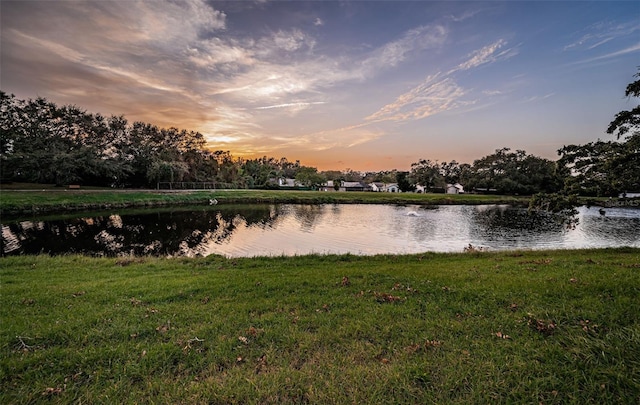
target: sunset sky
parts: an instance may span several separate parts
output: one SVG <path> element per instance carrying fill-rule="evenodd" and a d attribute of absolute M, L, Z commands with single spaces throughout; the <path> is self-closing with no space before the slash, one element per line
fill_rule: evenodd
<path fill-rule="evenodd" d="M 640 1 L 534 1 L 530 2 L 430 1 L 214 1 L 198 0 L 108 1 L 1 1 L 1 89 L 22 99 L 44 97 L 58 104 L 74 104 L 92 113 L 123 115 L 129 120 L 202 132 L 212 150 L 229 150 L 234 156 L 287 158 L 323 170 L 405 170 L 421 158 L 471 163 L 503 146 L 522 150 L 556 160 L 556 150 L 564 145 L 613 138 L 604 132 L 616 112 L 636 106 L 623 92 L 640 65 Z"/>

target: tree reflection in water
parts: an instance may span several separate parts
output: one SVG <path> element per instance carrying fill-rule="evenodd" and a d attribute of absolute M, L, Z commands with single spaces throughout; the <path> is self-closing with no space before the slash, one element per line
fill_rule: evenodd
<path fill-rule="evenodd" d="M 223 207 L 214 209 L 193 209 L 169 210 L 115 214 L 108 214 L 70 218 L 22 221 L 2 225 L 2 255 L 27 254 L 56 254 L 79 253 L 97 256 L 138 255 L 169 256 L 177 255 L 192 256 L 201 254 L 209 242 L 219 243 L 229 238 L 238 225 L 271 226 L 278 218 L 278 211 L 275 206 L 263 205 Z"/>

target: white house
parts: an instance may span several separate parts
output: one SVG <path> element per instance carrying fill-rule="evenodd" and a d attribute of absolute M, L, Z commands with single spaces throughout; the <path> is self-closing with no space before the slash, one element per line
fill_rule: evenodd
<path fill-rule="evenodd" d="M 294 179 L 290 178 L 278 178 L 278 185 L 281 187 L 295 187 L 299 186 L 298 182 Z"/>
<path fill-rule="evenodd" d="M 336 191 L 334 187 L 334 181 L 332 180 L 328 180 L 330 181 L 326 181 L 320 188 L 321 191 Z"/>
<path fill-rule="evenodd" d="M 400 192 L 399 188 L 397 183 L 391 183 L 385 185 L 385 190 L 383 191 L 390 192 Z"/>
<path fill-rule="evenodd" d="M 456 184 L 447 184 L 446 187 L 446 193 L 449 194 L 464 194 L 464 190 L 463 186 L 458 183 L 454 183 Z"/>
<path fill-rule="evenodd" d="M 388 183 L 374 182 L 370 183 L 358 182 L 340 181 L 339 191 L 362 191 L 385 192 L 399 192 L 399 189 L 397 183 Z M 335 182 L 331 180 L 324 182 L 321 188 L 322 191 L 333 191 L 335 190 L 334 186 Z"/>
<path fill-rule="evenodd" d="M 380 182 L 374 182 L 370 183 L 371 190 L 374 192 L 380 192 L 384 191 L 385 184 Z"/>

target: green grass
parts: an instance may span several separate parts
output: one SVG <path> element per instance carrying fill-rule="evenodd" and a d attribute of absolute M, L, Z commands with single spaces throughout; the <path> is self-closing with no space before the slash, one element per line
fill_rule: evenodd
<path fill-rule="evenodd" d="M 640 249 L 444 254 L 360 257 L 351 255 L 229 259 L 213 256 L 195 259 L 51 257 L 39 256 L 0 258 L 0 323 L 0 403 L 186 403 L 190 404 L 311 403 L 341 404 L 350 403 L 514 403 L 637 404 L 640 400 Z"/>
<path fill-rule="evenodd" d="M 25 191 L 5 190 L 0 191 L 0 210 L 3 215 L 29 214 L 91 210 L 110 208 L 150 207 L 184 204 L 207 204 L 212 195 L 206 192 L 180 193 L 168 193 L 156 192 L 151 190 L 147 191 L 81 190 L 50 189 Z"/>
<path fill-rule="evenodd" d="M 0 193 L 0 212 L 4 215 L 16 215 L 111 208 L 150 207 L 192 204 L 208 205 L 211 199 L 215 198 L 221 204 L 252 203 L 295 203 L 308 204 L 341 203 L 402 204 L 419 204 L 426 205 L 449 204 L 501 204 L 528 205 L 528 198 L 509 196 L 425 194 L 403 193 L 340 192 L 258 190 L 231 190 L 173 192 L 150 190 L 72 190 L 46 188 L 46 189 L 23 191 L 3 189 Z"/>

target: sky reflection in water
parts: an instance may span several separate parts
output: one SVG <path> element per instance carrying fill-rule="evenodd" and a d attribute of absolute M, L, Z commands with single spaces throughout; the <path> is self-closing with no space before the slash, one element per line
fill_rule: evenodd
<path fill-rule="evenodd" d="M 470 244 L 490 250 L 640 246 L 640 209 L 607 208 L 604 216 L 595 208 L 580 207 L 578 216 L 579 222 L 575 228 L 569 229 L 547 214 L 530 215 L 527 210 L 495 205 L 422 207 L 417 206 L 367 205 L 252 205 L 248 206 L 224 206 L 182 210 L 95 215 L 81 218 L 22 221 L 2 224 L 2 255 L 47 253 L 51 254 L 80 253 L 111 256 L 128 254 L 164 256 L 188 256 L 218 254 L 231 257 L 344 253 L 367 255 L 386 253 L 460 252 Z"/>
<path fill-rule="evenodd" d="M 341 205 L 308 208 L 303 206 L 282 206 L 281 220 L 267 228 L 243 227 L 222 243 L 208 246 L 208 252 L 230 256 L 287 255 L 314 253 L 343 253 L 366 254 L 391 253 L 414 253 L 426 251 L 449 252 L 461 251 L 470 244 L 492 250 L 632 246 L 640 247 L 640 210 L 609 209 L 604 217 L 595 209 L 580 208 L 578 216 L 579 224 L 573 229 L 568 229 L 549 215 L 529 215 L 525 209 L 516 209 L 505 206 L 444 206 L 433 208 L 366 205 Z"/>

